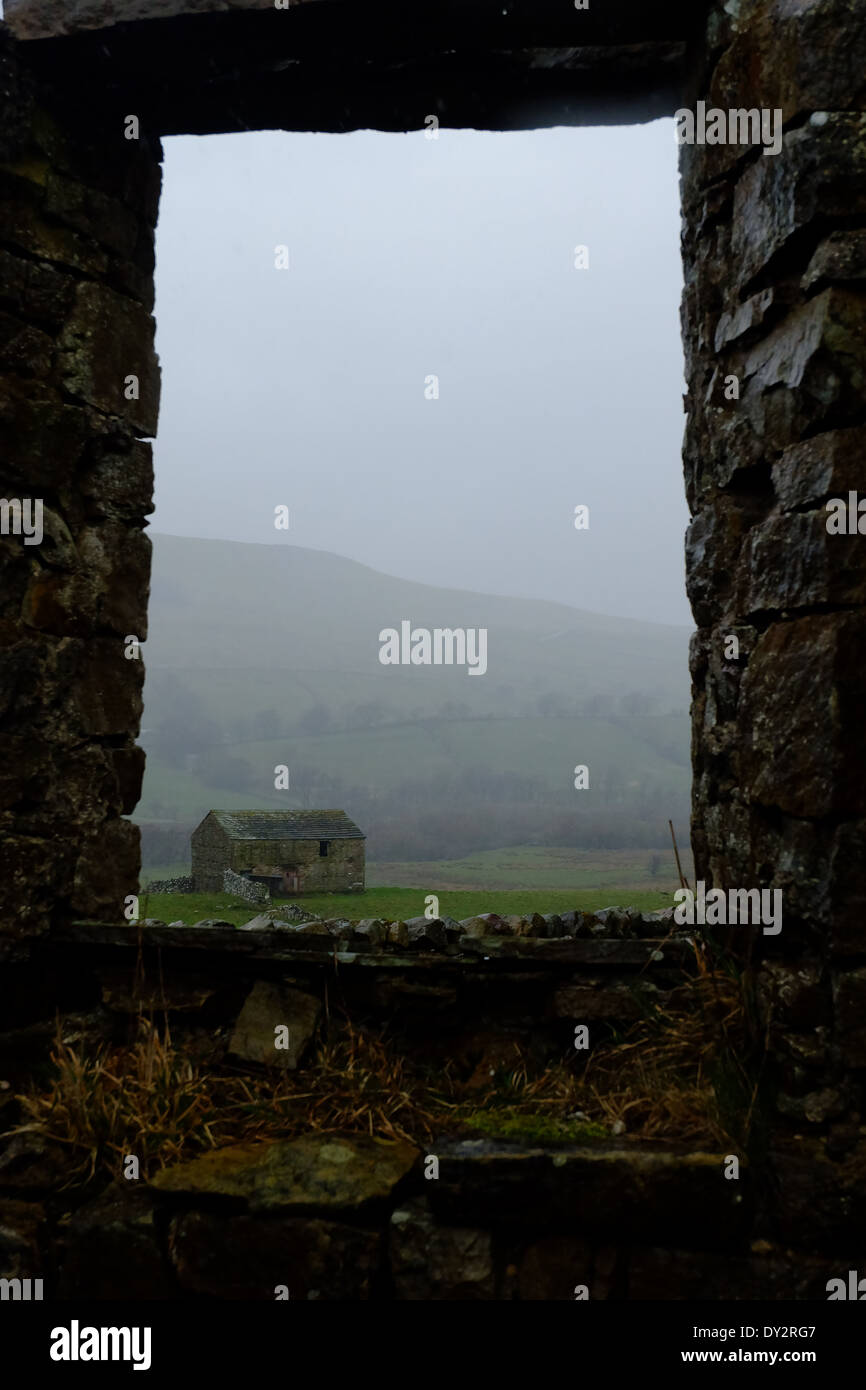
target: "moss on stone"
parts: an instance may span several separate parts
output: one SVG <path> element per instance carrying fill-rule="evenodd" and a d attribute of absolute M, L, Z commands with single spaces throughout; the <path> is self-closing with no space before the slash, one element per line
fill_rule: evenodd
<path fill-rule="evenodd" d="M 467 1127 L 480 1132 L 492 1138 L 545 1142 L 567 1142 L 578 1143 L 610 1138 L 605 1126 L 596 1122 L 571 1120 L 536 1113 L 529 1114 L 508 1109 L 476 1110 L 463 1117 L 463 1122 Z"/>

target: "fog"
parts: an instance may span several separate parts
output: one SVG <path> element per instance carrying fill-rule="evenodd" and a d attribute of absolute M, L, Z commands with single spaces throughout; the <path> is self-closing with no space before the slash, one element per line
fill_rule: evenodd
<path fill-rule="evenodd" d="M 687 519 L 681 472 L 683 367 L 679 333 L 679 205 L 673 120 L 636 127 L 485 133 L 307 135 L 280 132 L 168 139 L 157 246 L 157 344 L 163 371 L 163 397 L 156 449 L 156 532 L 330 550 L 401 578 L 504 595 L 552 599 L 606 614 L 692 625 L 684 590 L 683 534 Z M 589 529 L 575 530 L 575 507 L 589 507 Z M 277 507 L 289 508 L 289 530 L 274 529 Z"/>

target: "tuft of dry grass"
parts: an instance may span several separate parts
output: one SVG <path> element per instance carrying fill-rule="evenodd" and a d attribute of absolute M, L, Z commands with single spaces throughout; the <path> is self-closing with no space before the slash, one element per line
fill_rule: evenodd
<path fill-rule="evenodd" d="M 208 1090 L 198 1069 L 173 1046 L 168 1029 L 163 1037 L 142 1018 L 138 1026 L 139 1036 L 130 1047 L 100 1047 L 86 1055 L 63 1040 L 60 1020 L 50 1058 L 55 1074 L 47 1088 L 16 1097 L 29 1121 L 17 1127 L 15 1133 L 34 1132 L 69 1149 L 73 1158 L 67 1186 L 91 1178 L 100 1165 L 116 1173 L 119 1159 L 126 1154 L 137 1154 L 145 1170 L 155 1157 L 163 1166 L 180 1158 L 190 1146 L 214 1146 Z"/>
<path fill-rule="evenodd" d="M 623 1038 L 592 1053 L 583 1076 L 584 1108 L 611 1125 L 643 1139 L 740 1146 L 746 1143 L 758 1086 L 745 1059 L 750 1055 L 740 979 L 711 970 L 698 950 L 698 974 L 666 1004 L 631 1026 Z M 749 1096 L 745 1111 L 734 1098 Z"/>
<path fill-rule="evenodd" d="M 49 1083 L 17 1098 L 26 1120 L 14 1132 L 35 1132 L 70 1150 L 69 1185 L 87 1182 L 99 1170 L 116 1175 L 126 1153 L 140 1157 L 142 1175 L 212 1148 L 248 1139 L 289 1138 L 308 1132 L 360 1133 L 421 1143 L 440 1133 L 501 1133 L 520 1138 L 590 1138 L 614 1132 L 635 1140 L 731 1147 L 747 1143 L 756 1088 L 744 1059 L 750 1056 L 741 980 L 712 966 L 696 946 L 696 972 L 659 1007 L 592 1052 L 582 1071 L 577 1053 L 540 1068 L 515 1043 L 504 1065 L 502 1053 L 490 1058 L 489 1084 L 478 1090 L 478 1069 L 467 1079 L 455 1063 L 434 1070 L 414 1063 L 384 1031 L 355 1026 L 349 1017 L 333 1018 L 325 1038 L 303 1071 L 274 1073 L 206 1070 L 174 1044 L 166 1021 L 162 1031 L 141 1015 L 134 1044 L 99 1048 L 86 1055 L 62 1039 L 60 1022 L 51 1056 L 54 1074 Z"/>

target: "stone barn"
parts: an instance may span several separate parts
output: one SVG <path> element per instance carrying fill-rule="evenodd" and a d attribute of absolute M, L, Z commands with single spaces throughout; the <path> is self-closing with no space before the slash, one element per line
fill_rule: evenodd
<path fill-rule="evenodd" d="M 224 870 L 267 883 L 273 896 L 318 892 L 343 892 L 364 887 L 365 867 L 365 837 L 357 825 L 341 810 L 235 811 L 211 810 L 191 835 L 192 874 L 196 891 L 222 891 Z"/>

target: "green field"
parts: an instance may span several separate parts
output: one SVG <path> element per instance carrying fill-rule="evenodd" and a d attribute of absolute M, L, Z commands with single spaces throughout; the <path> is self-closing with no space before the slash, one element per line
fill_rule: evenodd
<path fill-rule="evenodd" d="M 440 915 L 460 919 L 486 911 L 521 915 L 575 909 L 592 911 L 611 906 L 632 906 L 648 911 L 671 905 L 677 884 L 672 854 L 631 851 L 594 852 L 525 846 L 476 854 L 460 860 L 409 864 L 371 864 L 368 868 L 365 894 L 310 894 L 291 901 L 322 917 L 379 917 L 394 920 L 423 915 L 427 894 L 438 895 Z M 255 915 L 255 909 L 227 893 L 184 895 L 149 895 L 142 899 L 142 914 L 166 921 L 182 920 L 189 924 L 207 917 L 219 917 L 240 926 Z M 142 883 L 189 873 L 189 864 L 171 864 L 143 871 Z M 683 863 L 685 874 L 691 876 L 691 858 L 686 853 Z"/>
<path fill-rule="evenodd" d="M 593 911 L 612 906 L 630 906 L 649 911 L 673 905 L 672 892 L 631 892 L 612 896 L 598 890 L 548 891 L 460 891 L 448 890 L 438 894 L 440 915 L 460 919 L 486 912 L 522 915 L 578 909 Z M 400 920 L 424 915 L 426 894 L 420 889 L 381 886 L 362 893 L 308 895 L 291 901 L 322 917 L 356 920 L 367 917 Z M 257 909 L 228 893 L 184 895 L 141 894 L 141 915 L 167 922 L 182 921 L 189 925 L 206 918 L 216 918 L 241 926 L 256 915 Z"/>
<path fill-rule="evenodd" d="M 672 851 L 626 850 L 609 851 L 519 846 L 505 849 L 478 852 L 458 860 L 369 863 L 367 869 L 367 886 L 374 887 L 387 884 L 435 891 L 447 889 L 555 891 L 589 890 L 610 894 L 667 892 L 669 896 L 678 885 Z M 688 878 L 692 874 L 691 855 L 681 849 L 683 868 Z"/>

